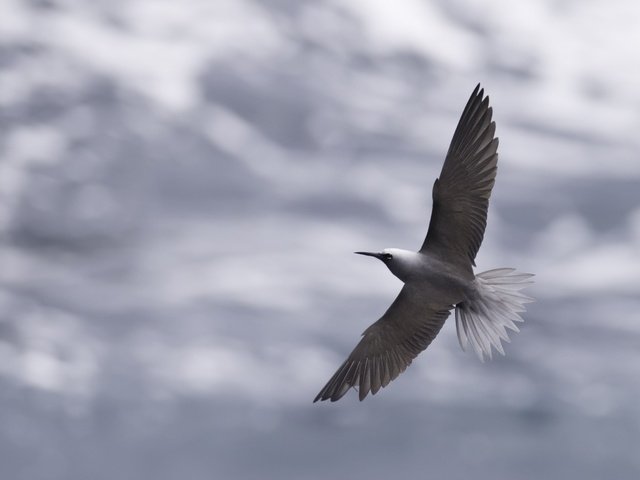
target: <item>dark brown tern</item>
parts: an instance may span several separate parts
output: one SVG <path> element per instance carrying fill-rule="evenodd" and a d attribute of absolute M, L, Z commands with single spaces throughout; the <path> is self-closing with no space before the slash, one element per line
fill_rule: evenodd
<path fill-rule="evenodd" d="M 313 401 L 339 400 L 353 387 L 358 390 L 360 400 L 386 386 L 408 367 L 414 358 L 429 346 L 454 308 L 458 340 L 463 350 L 470 345 L 481 360 L 492 355 L 492 347 L 504 355 L 501 341 L 509 341 L 507 330 L 519 331 L 515 323 L 523 321 L 519 314 L 525 311 L 524 305 L 534 300 L 520 292 L 531 283 L 532 274 L 516 272 L 513 268 L 501 268 L 474 274 L 475 258 L 484 236 L 489 200 L 497 172 L 498 144 L 489 99 L 477 85 L 464 109 L 454 134 L 439 177 L 435 181 L 432 191 L 433 207 L 427 235 L 418 252 L 389 247 L 377 253 L 355 252 L 381 260 L 405 285 L 383 316 L 364 331 L 362 339 Z"/>

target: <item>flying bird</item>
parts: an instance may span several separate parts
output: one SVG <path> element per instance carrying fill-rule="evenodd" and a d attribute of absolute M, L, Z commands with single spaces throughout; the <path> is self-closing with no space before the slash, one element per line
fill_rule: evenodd
<path fill-rule="evenodd" d="M 378 253 L 368 252 L 354 252 L 380 259 L 404 285 L 397 297 L 381 318 L 365 330 L 359 343 L 313 401 L 338 401 L 353 387 L 358 390 L 360 400 L 386 386 L 408 367 L 416 356 L 429 346 L 454 308 L 458 340 L 464 351 L 470 345 L 481 360 L 492 355 L 492 348 L 504 355 L 501 341 L 509 341 L 507 330 L 519 331 L 515 323 L 523 321 L 519 314 L 525 311 L 524 305 L 534 300 L 520 292 L 531 283 L 532 274 L 516 272 L 514 268 L 501 268 L 474 274 L 475 258 L 484 236 L 489 200 L 497 172 L 498 144 L 489 99 L 478 84 L 467 103 L 456 128 L 439 177 L 435 181 L 432 191 L 433 206 L 427 235 L 420 249 L 416 252 L 395 248 L 387 248 Z"/>

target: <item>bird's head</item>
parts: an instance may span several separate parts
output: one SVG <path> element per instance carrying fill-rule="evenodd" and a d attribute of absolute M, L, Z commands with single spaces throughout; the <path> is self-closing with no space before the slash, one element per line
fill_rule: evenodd
<path fill-rule="evenodd" d="M 403 281 L 405 281 L 411 269 L 411 265 L 415 260 L 416 253 L 405 250 L 394 248 L 387 248 L 379 252 L 353 252 L 357 254 L 374 257 L 382 261 L 389 269 L 393 274 Z"/>

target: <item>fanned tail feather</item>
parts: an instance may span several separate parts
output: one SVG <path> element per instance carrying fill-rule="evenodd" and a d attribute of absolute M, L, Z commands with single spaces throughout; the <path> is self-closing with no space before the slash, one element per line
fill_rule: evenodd
<path fill-rule="evenodd" d="M 515 272 L 514 268 L 501 268 L 479 273 L 476 277 L 476 289 L 475 296 L 456 305 L 455 314 L 458 339 L 463 351 L 470 344 L 481 361 L 486 357 L 492 358 L 492 347 L 504 355 L 501 341 L 510 342 L 507 329 L 518 332 L 517 322 L 524 322 L 519 314 L 525 311 L 525 305 L 535 300 L 519 291 L 532 284 L 533 274 Z"/>

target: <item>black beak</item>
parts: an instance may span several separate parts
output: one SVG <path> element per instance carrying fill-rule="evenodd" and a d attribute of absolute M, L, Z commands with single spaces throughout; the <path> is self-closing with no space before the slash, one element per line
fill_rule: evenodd
<path fill-rule="evenodd" d="M 383 255 L 382 253 L 364 252 L 353 252 L 356 254 L 374 257 L 380 259 L 378 260 L 382 260 L 383 259 Z"/>

